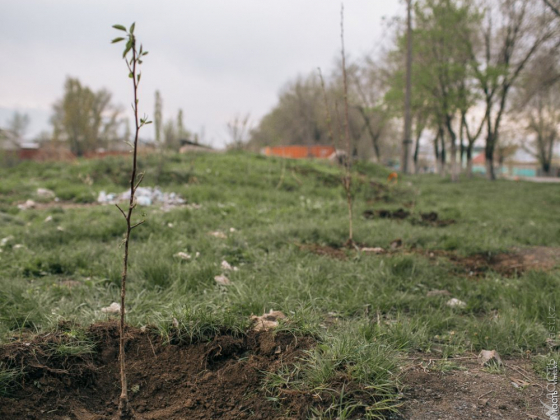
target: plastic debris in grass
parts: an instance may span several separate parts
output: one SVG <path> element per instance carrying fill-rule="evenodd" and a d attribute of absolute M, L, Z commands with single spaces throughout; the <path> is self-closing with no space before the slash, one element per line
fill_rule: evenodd
<path fill-rule="evenodd" d="M 185 205 L 186 200 L 182 198 L 175 192 L 163 192 L 157 187 L 138 187 L 135 193 L 136 203 L 141 206 L 150 206 L 156 204 L 161 204 L 162 209 L 166 210 L 173 207 Z M 117 204 L 123 201 L 128 201 L 130 198 L 130 190 L 127 190 L 120 194 L 103 192 L 102 190 L 98 195 L 97 202 L 103 204 Z"/>
<path fill-rule="evenodd" d="M 38 188 L 36 192 L 37 196 L 43 199 L 55 199 L 55 194 L 52 190 L 44 188 Z"/>
<path fill-rule="evenodd" d="M 121 306 L 119 303 L 115 302 L 111 303 L 108 307 L 105 307 L 101 308 L 101 312 L 107 313 L 109 314 L 114 313 L 118 313 L 120 312 Z"/>
<path fill-rule="evenodd" d="M 362 252 L 369 253 L 378 254 L 382 254 L 386 252 L 383 248 L 379 247 L 364 247 L 360 249 Z"/>
<path fill-rule="evenodd" d="M 269 312 L 264 314 L 261 316 L 252 315 L 250 319 L 254 321 L 254 325 L 253 330 L 258 332 L 261 331 L 267 331 L 272 329 L 278 326 L 280 319 L 284 319 L 286 318 L 285 314 L 280 311 L 276 311 L 270 310 Z"/>
<path fill-rule="evenodd" d="M 452 298 L 448 301 L 447 301 L 446 305 L 452 308 L 462 308 L 466 307 L 466 303 L 460 300 L 455 298 Z"/>
<path fill-rule="evenodd" d="M 497 366 L 501 366 L 504 364 L 503 363 L 497 351 L 493 350 L 481 350 L 481 351 L 478 356 L 480 364 L 487 367 L 493 365 Z"/>
<path fill-rule="evenodd" d="M 238 267 L 232 266 L 225 260 L 224 259 L 221 263 L 221 267 L 223 270 L 232 271 L 238 271 Z"/>
<path fill-rule="evenodd" d="M 212 231 L 214 232 L 209 232 L 209 235 L 220 239 L 226 239 L 227 237 L 228 236 L 224 233 L 220 231 Z"/>
<path fill-rule="evenodd" d="M 214 279 L 216 282 L 218 284 L 226 286 L 232 284 L 228 277 L 224 276 L 226 275 L 220 274 L 222 275 L 215 276 Z"/>
<path fill-rule="evenodd" d="M 193 257 L 189 254 L 184 252 L 179 252 L 175 254 L 174 257 L 179 258 L 185 260 L 189 260 Z"/>
<path fill-rule="evenodd" d="M 10 235 L 10 236 L 5 237 L 0 240 L 0 247 L 1 247 L 5 246 L 8 242 L 14 239 L 14 236 Z"/>
<path fill-rule="evenodd" d="M 18 204 L 17 207 L 18 209 L 23 210 L 32 209 L 36 207 L 36 202 L 32 200 L 28 199 L 25 203 Z"/>
<path fill-rule="evenodd" d="M 179 252 L 173 255 L 175 256 L 173 257 L 178 258 L 184 260 L 191 260 L 193 257 L 191 254 L 184 252 Z M 194 258 L 198 258 L 200 255 L 200 253 L 199 252 L 195 252 Z"/>

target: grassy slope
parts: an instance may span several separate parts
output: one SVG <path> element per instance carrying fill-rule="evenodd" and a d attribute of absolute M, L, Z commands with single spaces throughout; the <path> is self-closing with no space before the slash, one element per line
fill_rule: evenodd
<path fill-rule="evenodd" d="M 284 311 L 291 321 L 281 328 L 318 334 L 327 345 L 312 353 L 302 370 L 270 379 L 271 388 L 287 380 L 294 386 L 327 386 L 341 369 L 365 384 L 390 385 L 397 360 L 389 354 L 420 349 L 446 356 L 483 348 L 497 349 L 501 354 L 544 353 L 548 307 L 559 301 L 559 272 L 542 273 L 530 272 L 518 278 L 504 278 L 494 272 L 477 281 L 456 274 L 449 263 L 432 264 L 420 255 L 369 256 L 351 253 L 345 262 L 300 250 L 299 244 L 341 245 L 347 237 L 346 209 L 336 167 L 314 162 L 291 162 L 248 155 L 228 154 L 170 157 L 158 182 L 165 190 L 177 192 L 191 203 L 202 204 L 202 209 L 175 209 L 166 214 L 154 207 L 141 209 L 148 222 L 133 232 L 128 319 L 133 325 L 155 324 L 164 335 L 172 333 L 172 318 L 178 319 L 183 337 L 207 337 L 222 326 L 241 332 L 248 326 L 248 316 L 272 309 Z M 0 252 L 0 336 L 6 337 L 24 328 L 40 330 L 55 328 L 60 319 L 86 324 L 108 318 L 99 310 L 117 299 L 122 256 L 119 245 L 125 225 L 116 208 L 107 205 L 73 209 L 54 208 L 20 211 L 13 204 L 34 197 L 37 187 L 51 188 L 63 201 L 92 202 L 100 190 L 119 192 L 126 188 L 128 163 L 120 158 L 70 164 L 26 164 L 0 171 L 0 239 L 11 236 Z M 520 245 L 560 246 L 560 191 L 557 185 L 475 180 L 455 184 L 430 176 L 401 180 L 400 185 L 380 193 L 369 181 L 385 183 L 385 169 L 360 164 L 356 185 L 355 240 L 363 245 L 387 247 L 395 238 L 402 238 L 405 247 L 453 250 L 463 255 L 481 252 L 495 253 Z M 426 227 L 405 221 L 367 220 L 360 216 L 365 209 L 394 208 L 413 203 L 414 212 L 438 211 L 441 218 L 455 218 L 458 223 L 444 228 Z M 426 291 L 445 288 L 468 305 L 463 309 L 448 309 L 445 297 L 426 297 Z M 220 262 L 224 259 L 240 270 L 229 275 L 232 287 L 217 286 L 212 277 L 222 273 Z M 143 158 L 140 164 L 147 173 L 143 186 L 155 185 L 157 158 Z M 179 250 L 201 256 L 188 262 L 173 257 Z M 207 233 L 218 230 L 228 234 L 227 240 L 213 237 Z M 64 281 L 76 281 L 70 289 Z M 327 318 L 336 322 L 324 326 Z"/>

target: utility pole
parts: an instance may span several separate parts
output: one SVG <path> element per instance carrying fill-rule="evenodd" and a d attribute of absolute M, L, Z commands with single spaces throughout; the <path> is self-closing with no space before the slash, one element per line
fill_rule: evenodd
<path fill-rule="evenodd" d="M 401 163 L 401 171 L 406 174 L 410 172 L 410 163 L 411 157 L 410 150 L 412 142 L 411 137 L 411 75 L 412 53 L 412 39 L 411 16 L 411 4 L 412 0 L 407 0 L 407 41 L 406 64 L 406 81 L 404 123 L 404 137 L 402 146 Z"/>

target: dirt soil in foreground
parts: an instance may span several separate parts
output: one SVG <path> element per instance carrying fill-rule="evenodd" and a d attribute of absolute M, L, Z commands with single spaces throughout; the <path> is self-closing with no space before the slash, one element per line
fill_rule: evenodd
<path fill-rule="evenodd" d="M 139 419 L 158 419 L 165 420 L 222 418 L 227 419 L 274 419 L 285 418 L 276 403 L 268 399 L 262 388 L 263 372 L 276 370 L 302 356 L 304 350 L 314 345 L 314 340 L 281 333 L 274 335 L 269 332 L 254 332 L 245 337 L 237 338 L 227 334 L 218 336 L 210 343 L 182 344 L 162 344 L 157 336 L 130 328 L 127 344 L 127 365 L 130 402 Z M 0 419 L 75 420 L 103 420 L 113 418 L 116 414 L 120 385 L 118 361 L 118 328 L 116 322 L 91 326 L 87 334 L 98 343 L 93 353 L 77 356 L 63 356 L 55 351 L 64 340 L 63 332 L 46 336 L 42 335 L 27 343 L 20 341 L 0 347 L 0 362 L 8 366 L 24 368 L 25 375 L 17 380 L 10 397 L 0 397 Z M 294 395 L 283 407 L 302 419 L 312 403 L 312 395 Z"/>
<path fill-rule="evenodd" d="M 504 360 L 504 370 L 492 372 L 480 365 L 475 356 L 470 358 L 450 359 L 446 362 L 420 358 L 408 368 L 403 378 L 406 387 L 404 392 L 405 401 L 401 411 L 404 420 L 442 420 L 487 419 L 522 420 L 533 419 L 549 420 L 540 401 L 550 404 L 546 396 L 546 382 L 534 373 L 530 360 Z M 444 366 L 453 366 L 447 372 Z"/>
<path fill-rule="evenodd" d="M 129 398 L 139 420 L 234 419 L 309 419 L 310 407 L 330 404 L 332 395 L 313 395 L 309 392 L 281 389 L 282 408 L 263 391 L 263 374 L 294 363 L 316 344 L 312 338 L 295 336 L 286 333 L 252 332 L 247 337 L 236 337 L 226 334 L 219 335 L 210 342 L 187 344 L 163 344 L 157 334 L 129 328 L 127 343 Z M 28 342 L 22 340 L 0 347 L 0 363 L 4 366 L 23 369 L 25 373 L 16 380 L 9 396 L 0 397 L 0 419 L 37 420 L 106 420 L 115 418 L 120 385 L 118 365 L 118 326 L 111 322 L 91 326 L 86 334 L 98 343 L 91 353 L 72 355 L 61 346 L 69 341 L 63 327 L 56 333 L 40 335 Z M 506 419 L 512 420 L 543 419 L 540 400 L 546 401 L 542 394 L 545 382 L 534 374 L 527 360 L 508 360 L 504 372 L 490 373 L 481 367 L 474 356 L 451 359 L 452 368 L 446 369 L 443 362 L 420 355 L 411 359 L 401 376 L 403 387 L 401 414 L 391 415 L 391 419 L 407 420 Z M 355 412 L 350 418 L 361 418 L 361 413 Z"/>

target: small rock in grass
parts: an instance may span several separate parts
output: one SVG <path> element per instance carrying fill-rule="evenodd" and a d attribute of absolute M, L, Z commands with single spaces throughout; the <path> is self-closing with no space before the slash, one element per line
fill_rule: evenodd
<path fill-rule="evenodd" d="M 402 247 L 403 243 L 402 239 L 399 238 L 392 241 L 390 245 L 391 249 L 396 249 Z"/>
<path fill-rule="evenodd" d="M 112 304 L 107 307 L 105 307 L 101 308 L 101 312 L 108 313 L 119 313 L 121 309 L 121 305 L 119 303 L 113 302 Z"/>
<path fill-rule="evenodd" d="M 250 317 L 255 323 L 253 330 L 258 332 L 259 331 L 267 331 L 274 328 L 278 326 L 278 320 L 286 318 L 285 314 L 280 311 L 276 311 L 270 310 L 269 313 L 266 313 L 261 316 L 256 316 L 254 315 Z"/>
<path fill-rule="evenodd" d="M 216 282 L 217 283 L 221 285 L 231 285 L 231 281 L 224 275 L 223 274 L 221 275 L 215 276 L 214 279 Z"/>
<path fill-rule="evenodd" d="M 458 299 L 454 298 L 453 298 L 448 301 L 447 301 L 446 305 L 453 308 L 462 308 L 466 307 L 466 303 Z"/>
<path fill-rule="evenodd" d="M 428 298 L 429 297 L 438 296 L 451 296 L 451 294 L 449 291 L 445 290 L 432 290 L 427 293 Z"/>
<path fill-rule="evenodd" d="M 52 215 L 49 215 L 49 216 L 45 218 L 44 222 L 47 223 L 47 222 L 51 222 L 53 219 Z"/>
<path fill-rule="evenodd" d="M 479 354 L 478 359 L 479 357 L 479 361 L 482 366 L 488 366 L 495 365 L 502 366 L 503 364 L 501 359 L 497 351 L 493 350 L 489 351 L 490 350 L 482 350 Z"/>

